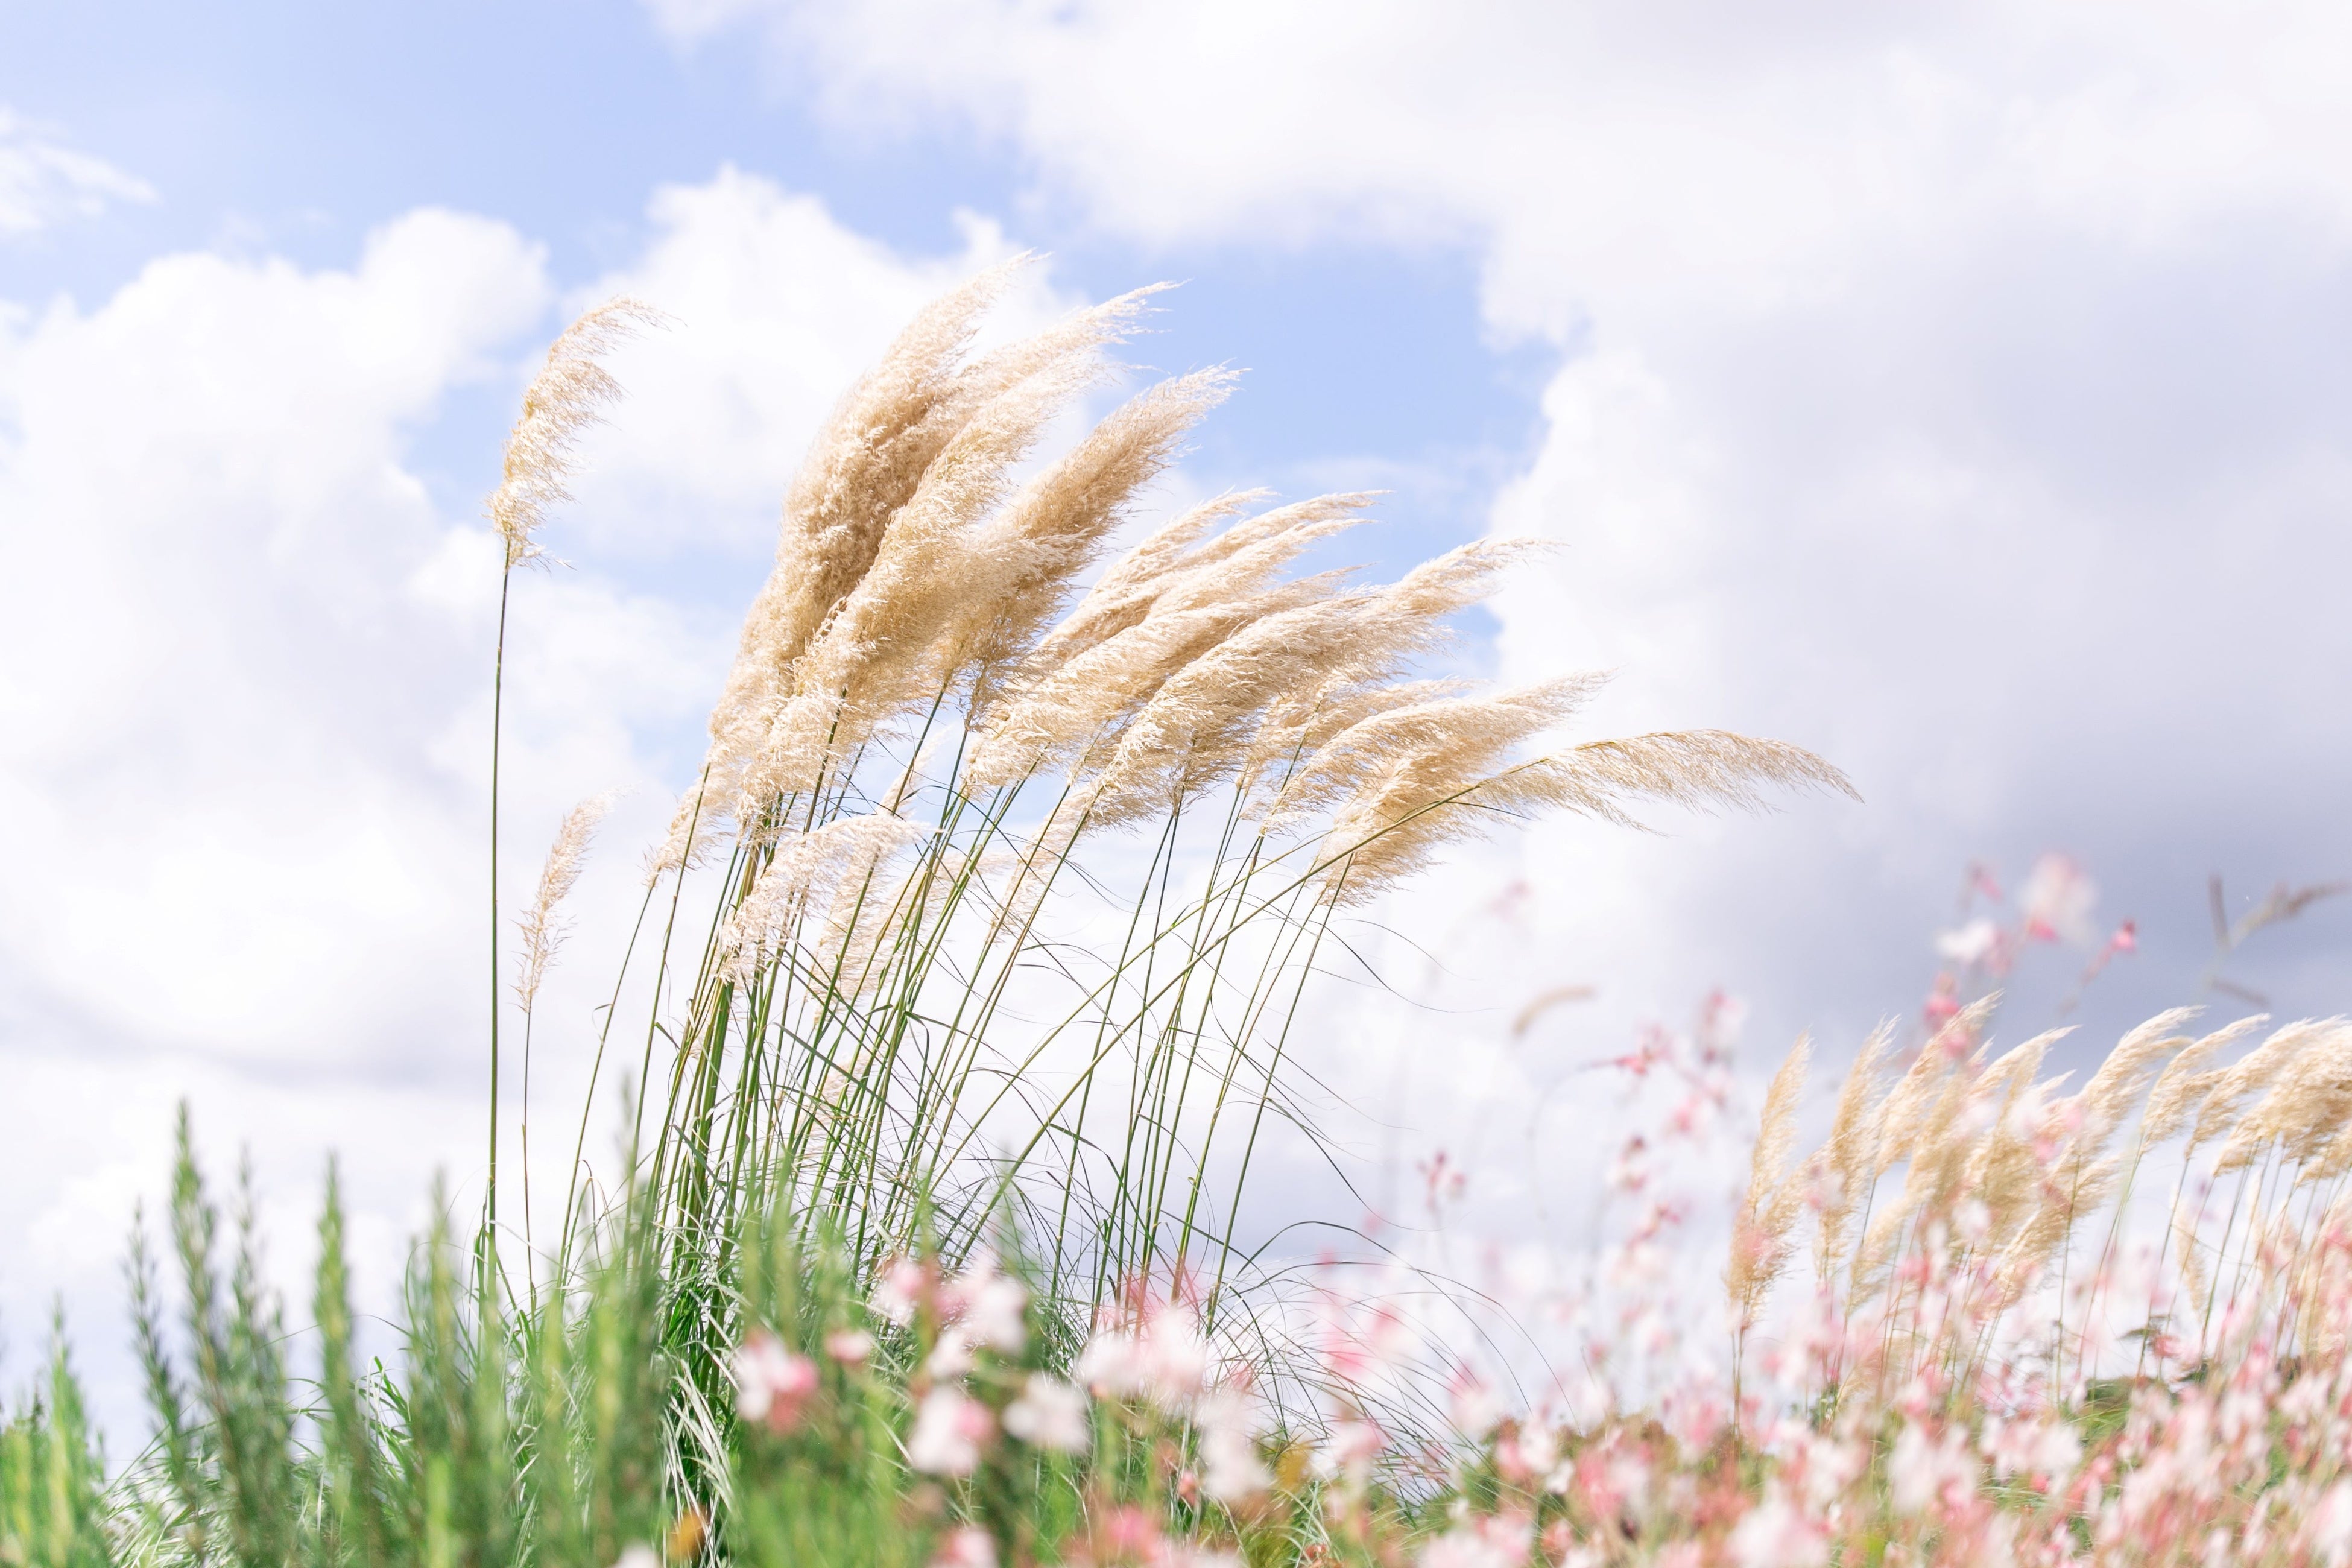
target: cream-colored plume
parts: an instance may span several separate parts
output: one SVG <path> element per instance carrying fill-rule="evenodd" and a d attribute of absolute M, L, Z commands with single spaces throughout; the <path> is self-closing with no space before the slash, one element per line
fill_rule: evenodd
<path fill-rule="evenodd" d="M 1224 498 L 1177 519 L 1117 564 L 1003 681 L 1009 696 L 987 716 L 967 770 L 968 788 L 993 787 L 1056 765 L 1092 773 L 1109 763 L 1136 715 L 1174 679 L 1250 626 L 1326 601 L 1339 587 L 1336 574 L 1279 582 L 1279 574 L 1312 544 L 1358 522 L 1367 496 L 1326 496 L 1247 519 L 1204 540 L 1201 537 L 1244 498 Z M 1130 784 L 1139 777 L 1145 752 L 1139 746 L 1127 764 Z"/>
<path fill-rule="evenodd" d="M 595 828 L 619 795 L 610 790 L 579 803 L 562 819 L 543 867 L 531 904 L 517 922 L 520 942 L 515 994 L 525 1013 L 531 1011 L 545 974 L 569 931 L 559 909 L 576 886 Z"/>
<path fill-rule="evenodd" d="M 2248 1098 L 2264 1089 L 2298 1052 L 2318 1036 L 2317 1028 L 2306 1021 L 2282 1027 L 2233 1065 L 2223 1070 L 2199 1107 L 2188 1144 L 2189 1152 L 2235 1126 Z"/>
<path fill-rule="evenodd" d="M 1885 1102 L 1878 1079 L 1878 1069 L 1893 1041 L 1895 1024 L 1884 1020 L 1866 1040 L 1841 1088 L 1829 1137 L 1817 1157 L 1818 1173 L 1825 1187 L 1818 1220 L 1816 1259 L 1818 1279 L 1826 1284 L 1843 1251 L 1846 1231 L 1857 1208 L 1876 1179 L 1877 1145 L 1883 1131 Z"/>
<path fill-rule="evenodd" d="M 550 508 L 571 498 L 568 486 L 578 436 L 601 419 L 604 408 L 622 395 L 619 384 L 598 361 L 639 329 L 666 323 L 662 313 L 637 300 L 621 297 L 582 314 L 551 346 L 541 371 L 526 390 L 520 416 L 504 446 L 502 480 L 487 503 L 488 514 L 503 544 L 508 569 L 541 555 L 536 537 Z"/>
<path fill-rule="evenodd" d="M 1790 1251 L 1789 1237 L 1801 1200 L 1798 1184 L 1790 1178 L 1790 1158 L 1794 1144 L 1796 1114 L 1811 1056 L 1811 1038 L 1801 1036 L 1769 1084 L 1751 1160 L 1750 1178 L 1736 1220 L 1730 1263 L 1726 1275 L 1727 1296 L 1743 1325 L 1753 1322 L 1764 1295 L 1784 1269 Z"/>
<path fill-rule="evenodd" d="M 2221 1080 L 2225 1069 L 2207 1069 L 2204 1065 L 2268 1022 L 2267 1016 L 2256 1015 L 2237 1021 L 2185 1047 L 2157 1078 L 2143 1111 L 2141 1139 L 2146 1145 L 2160 1144 L 2177 1134 Z"/>
<path fill-rule="evenodd" d="M 1798 747 L 1714 731 L 1668 732 L 1585 743 L 1526 763 L 1495 769 L 1503 755 L 1558 723 L 1591 697 L 1599 679 L 1574 677 L 1494 699 L 1463 698 L 1381 716 L 1357 727 L 1402 737 L 1417 730 L 1425 743 L 1390 753 L 1335 814 L 1326 850 L 1334 894 L 1344 902 L 1363 902 L 1426 864 L 1446 842 L 1486 831 L 1499 819 L 1547 809 L 1566 810 L 1622 826 L 1639 826 L 1624 808 L 1633 801 L 1664 801 L 1696 807 L 1721 805 L 1755 808 L 1766 784 L 1822 786 L 1853 796 L 1853 786 L 1834 766 Z M 1332 744 L 1363 744 L 1351 730 Z"/>
<path fill-rule="evenodd" d="M 1055 412 L 1104 373 L 1099 352 L 1129 327 L 1153 289 L 1138 291 L 1073 315 L 1053 329 L 973 361 L 963 360 L 981 317 L 1030 258 L 1021 257 L 988 271 L 925 310 L 852 392 L 817 438 L 787 494 L 775 567 L 746 618 L 735 663 L 710 721 L 712 739 L 702 784 L 683 800 L 656 868 L 686 861 L 729 826 L 754 831 L 764 810 L 889 720 L 907 686 L 929 674 L 925 658 L 956 601 L 975 609 L 968 568 L 974 541 L 957 537 L 1006 492 L 1010 473 Z"/>

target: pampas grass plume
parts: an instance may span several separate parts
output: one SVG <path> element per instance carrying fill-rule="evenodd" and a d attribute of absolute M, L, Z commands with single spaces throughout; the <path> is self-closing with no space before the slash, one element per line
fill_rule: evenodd
<path fill-rule="evenodd" d="M 595 829 L 618 796 L 618 791 L 608 791 L 578 803 L 562 819 L 545 861 L 531 903 L 517 923 L 521 944 L 514 989 L 517 999 L 525 1012 L 530 1011 L 547 972 L 569 931 L 559 911 L 577 883 Z"/>
<path fill-rule="evenodd" d="M 535 538 L 551 507 L 571 498 L 568 487 L 576 442 L 583 431 L 601 419 L 604 408 L 621 396 L 620 385 L 600 363 L 601 357 L 639 330 L 665 325 L 668 318 L 647 304 L 625 297 L 607 301 L 583 313 L 551 345 L 543 366 L 525 392 L 520 413 L 504 446 L 501 482 L 486 503 L 488 516 L 501 540 L 509 570 L 543 554 Z"/>

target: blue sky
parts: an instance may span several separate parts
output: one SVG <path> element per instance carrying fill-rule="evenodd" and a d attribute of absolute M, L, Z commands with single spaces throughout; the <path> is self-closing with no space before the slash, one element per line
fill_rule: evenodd
<path fill-rule="evenodd" d="M 49 1293 L 107 1312 L 130 1202 L 155 1185 L 172 1103 L 187 1095 L 216 1149 L 250 1139 L 282 1234 L 300 1235 L 326 1148 L 351 1161 L 371 1244 L 394 1253 L 436 1163 L 467 1179 L 478 1087 L 470 1009 L 488 579 L 478 513 L 517 387 L 566 312 L 617 287 L 647 293 L 684 322 L 622 363 L 632 387 L 555 542 L 577 568 L 530 585 L 515 741 L 517 875 L 565 805 L 608 784 L 637 787 L 614 834 L 644 837 L 677 785 L 807 426 L 916 301 L 992 257 L 1029 246 L 1053 258 L 1014 319 L 1167 277 L 1185 285 L 1130 358 L 1169 371 L 1231 362 L 1251 373 L 1170 487 L 1389 488 L 1388 523 L 1361 547 L 1387 570 L 1482 531 L 1537 533 L 1564 548 L 1501 598 L 1465 657 L 1511 679 L 1598 664 L 1621 672 L 1597 727 L 1719 724 L 1800 741 L 1847 766 L 1868 800 L 1628 837 L 1564 823 L 1489 848 L 1383 917 L 1404 1005 L 1335 989 L 1318 1026 L 1391 1149 L 1444 1146 L 1719 984 L 1749 998 L 1759 1060 L 1809 1027 L 1837 1061 L 1878 1016 L 1916 1009 L 1968 861 L 1988 858 L 2013 885 L 2043 852 L 2074 853 L 2100 884 L 2095 929 L 2136 917 L 2143 951 L 2108 971 L 2082 1009 L 2084 1050 L 2161 1005 L 2198 998 L 2210 872 L 2240 904 L 2272 884 L 2352 875 L 2352 631 L 2340 584 L 2352 578 L 2352 174 L 2344 25 L 2324 5 L 1885 8 L 1526 5 L 1458 16 L 1368 3 L 1338 32 L 1297 7 L 895 0 L 841 9 L 771 1 L 201 7 L 26 1 L 0 28 L 0 856 L 18 870 L 0 919 L 0 1074 L 25 1086 L 0 1138 L 0 1310 L 19 1345 Z M 2352 899 L 2265 935 L 2232 972 L 2290 1015 L 2342 1009 Z M 2016 1024 L 2046 1022 L 2087 955 L 2045 950 L 2018 979 Z M 1522 1042 L 1503 1028 L 1518 1000 L 1564 981 L 1601 989 Z M 619 871 L 590 883 L 574 974 L 599 973 Z M 1481 1224 L 1525 1233 L 1528 1174 L 1496 1169 Z M 1540 1135 L 1589 1143 L 1568 1096 Z"/>
<path fill-rule="evenodd" d="M 16 300 L 100 300 L 160 252 L 194 247 L 281 256 L 306 267 L 347 266 L 370 228 L 410 208 L 432 205 L 499 216 L 545 247 L 555 277 L 575 282 L 624 264 L 645 241 L 646 197 L 660 184 L 701 182 L 729 163 L 823 199 L 845 226 L 912 255 L 954 250 L 959 209 L 1011 221 L 1024 243 L 1052 251 L 1057 280 L 1096 297 L 1166 277 L 1187 286 L 1135 359 L 1171 368 L 1232 362 L 1250 368 L 1248 415 L 1203 434 L 1206 463 L 1260 475 L 1344 452 L 1426 467 L 1442 500 L 1475 527 L 1486 491 L 1535 438 L 1533 400 L 1551 355 L 1541 344 L 1501 349 L 1478 319 L 1475 257 L 1451 245 L 1152 243 L 1102 230 L 1069 204 L 1036 196 L 1018 153 L 957 135 L 904 134 L 821 123 L 763 52 L 730 39 L 696 43 L 667 36 L 645 6 L 622 3 L 310 6 L 68 5 L 37 1 L 16 10 L 0 74 L 0 101 L 152 184 L 159 195 L 0 250 L 0 291 Z M 464 437 L 427 448 L 457 495 L 474 493 L 493 459 L 469 417 Z"/>

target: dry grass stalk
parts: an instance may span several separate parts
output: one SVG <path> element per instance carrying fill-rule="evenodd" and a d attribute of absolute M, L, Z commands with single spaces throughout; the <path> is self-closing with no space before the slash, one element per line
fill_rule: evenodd
<path fill-rule="evenodd" d="M 1858 1305 L 1875 1294 L 1905 1238 L 1940 1236 L 1954 1263 L 1971 1254 L 1984 1258 L 1992 1289 L 1979 1309 L 1999 1313 L 2016 1302 L 2067 1253 L 2084 1218 L 2121 1203 L 2127 1175 L 2149 1150 L 2187 1133 L 2184 1156 L 2219 1139 L 2212 1173 L 2245 1171 L 2273 1151 L 2294 1173 L 2267 1205 L 2258 1191 L 2231 1256 L 2245 1263 L 2284 1247 L 2306 1248 L 2311 1225 L 2287 1212 L 2298 1188 L 2342 1177 L 2352 1165 L 2352 1026 L 2337 1018 L 2286 1026 L 2228 1068 L 2206 1065 L 2263 1026 L 2258 1016 L 2192 1039 L 2181 1032 L 2198 1010 L 2177 1007 L 2126 1032 L 2074 1095 L 2062 1095 L 2067 1075 L 2041 1079 L 2042 1063 L 2064 1030 L 2036 1037 L 1989 1061 L 1983 1033 L 1996 998 L 1987 997 L 1948 1021 L 1884 1094 L 1877 1080 L 1888 1030 L 1874 1033 L 1843 1085 L 1831 1137 L 1805 1163 L 1818 1209 L 1817 1268 L 1825 1285 L 1843 1256 L 1851 1217 L 1897 1164 L 1907 1168 L 1892 1201 L 1878 1204 L 1848 1266 L 1848 1300 Z M 2179 1200 L 2167 1224 L 2198 1297 L 2210 1294 L 2196 1209 Z M 2127 1156 L 2109 1147 L 2137 1111 L 2140 1132 Z M 1757 1248 L 1744 1229 L 1732 1253 L 1735 1272 Z M 2091 1265 L 2094 1280 L 2105 1270 L 2112 1233 Z"/>
<path fill-rule="evenodd" d="M 525 1014 L 532 1010 L 541 982 L 570 930 L 559 909 L 577 884 L 594 830 L 617 797 L 617 792 L 605 792 L 577 804 L 562 819 L 543 866 L 531 904 L 517 923 L 521 945 L 513 991 Z"/>
<path fill-rule="evenodd" d="M 1788 1238 L 1802 1198 L 1790 1169 L 1797 1111 L 1811 1055 L 1810 1037 L 1801 1037 L 1769 1084 L 1752 1157 L 1749 1181 L 1737 1216 L 1726 1282 L 1727 1296 L 1742 1325 L 1753 1323 L 1759 1302 L 1785 1268 L 1790 1250 Z"/>
<path fill-rule="evenodd" d="M 2301 1051 L 2325 1037 L 2325 1026 L 2299 1021 L 2278 1030 L 2221 1074 L 2200 1105 L 2188 1142 L 2190 1152 L 2226 1131 L 2229 1135 L 2217 1160 L 2218 1172 L 2238 1168 L 2250 1162 L 2270 1141 L 2270 1130 L 2275 1123 L 2258 1112 L 2246 1114 L 2248 1100 L 2289 1073 Z"/>
<path fill-rule="evenodd" d="M 667 318 L 641 301 L 622 297 L 586 311 L 551 346 L 543 367 L 525 392 L 520 414 L 505 444 L 501 481 L 488 501 L 488 514 L 503 544 L 508 569 L 542 555 L 535 537 L 550 508 L 570 498 L 568 485 L 577 437 L 601 418 L 604 408 L 622 395 L 619 384 L 601 364 L 600 358 L 640 329 L 664 324 Z"/>
<path fill-rule="evenodd" d="M 1811 1164 L 1824 1185 L 1818 1222 L 1816 1258 L 1818 1280 L 1825 1287 L 1843 1251 L 1846 1227 L 1876 1177 L 1879 1142 L 1884 1129 L 1885 1099 L 1878 1081 L 1878 1068 L 1892 1043 L 1895 1026 L 1891 1020 L 1883 1022 L 1867 1039 L 1840 1089 L 1828 1140 Z"/>

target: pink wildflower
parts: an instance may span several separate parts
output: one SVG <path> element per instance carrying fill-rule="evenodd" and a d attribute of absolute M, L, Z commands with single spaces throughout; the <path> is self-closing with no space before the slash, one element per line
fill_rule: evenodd
<path fill-rule="evenodd" d="M 1894 1505 L 1899 1512 L 1918 1515 L 1953 1501 L 1955 1493 L 1973 1487 L 1976 1473 L 1962 1434 L 1956 1431 L 1937 1438 L 1922 1425 L 1908 1422 L 1898 1436 L 1887 1467 Z"/>
<path fill-rule="evenodd" d="M 1828 1559 L 1828 1539 L 1822 1527 L 1795 1508 L 1775 1487 L 1743 1515 L 1730 1534 L 1727 1544 L 1732 1559 L 1743 1568 L 1820 1568 Z"/>
<path fill-rule="evenodd" d="M 1466 1366 L 1456 1373 L 1450 1386 L 1450 1413 L 1454 1431 L 1473 1442 L 1484 1442 L 1499 1425 L 1507 1412 L 1499 1397 Z"/>
<path fill-rule="evenodd" d="M 1201 1400 L 1196 1415 L 1202 1490 L 1213 1500 L 1229 1504 L 1242 1500 L 1271 1485 L 1273 1478 L 1260 1459 L 1255 1440 L 1255 1420 L 1247 1400 L 1234 1389 L 1224 1387 Z"/>
<path fill-rule="evenodd" d="M 945 1284 L 939 1292 L 942 1317 L 960 1325 L 971 1345 L 1016 1354 L 1024 1347 L 1027 1291 L 1018 1279 L 996 1272 L 992 1258 L 983 1254 L 964 1275 Z"/>
<path fill-rule="evenodd" d="M 818 1373 L 814 1363 L 787 1350 L 770 1333 L 757 1330 L 734 1353 L 730 1368 L 738 1389 L 737 1408 L 745 1420 L 764 1423 L 780 1434 L 797 1425 L 804 1404 L 818 1389 Z"/>
<path fill-rule="evenodd" d="M 962 1526 L 950 1532 L 941 1542 L 930 1563 L 930 1568 L 997 1568 L 998 1559 L 993 1540 L 986 1531 L 973 1526 Z"/>
<path fill-rule="evenodd" d="M 1037 1447 L 1064 1452 L 1082 1452 L 1090 1446 L 1092 1430 L 1087 1397 L 1082 1391 L 1060 1380 L 1043 1373 L 1032 1373 L 1024 1384 L 1022 1394 L 1005 1408 L 1002 1421 L 1011 1436 Z"/>
<path fill-rule="evenodd" d="M 987 1409 L 960 1389 L 945 1384 L 933 1388 L 921 1401 L 906 1448 L 908 1464 L 918 1471 L 957 1478 L 969 1475 L 978 1467 L 982 1447 L 992 1436 L 993 1422 Z"/>
<path fill-rule="evenodd" d="M 1420 1568 L 1521 1568 L 1528 1559 L 1534 1539 L 1532 1521 L 1523 1514 L 1473 1518 L 1430 1542 L 1421 1554 Z"/>
<path fill-rule="evenodd" d="M 919 1309 L 930 1296 L 930 1272 L 912 1260 L 902 1258 L 887 1263 L 879 1271 L 872 1295 L 872 1306 L 877 1314 L 901 1328 L 912 1323 Z"/>

